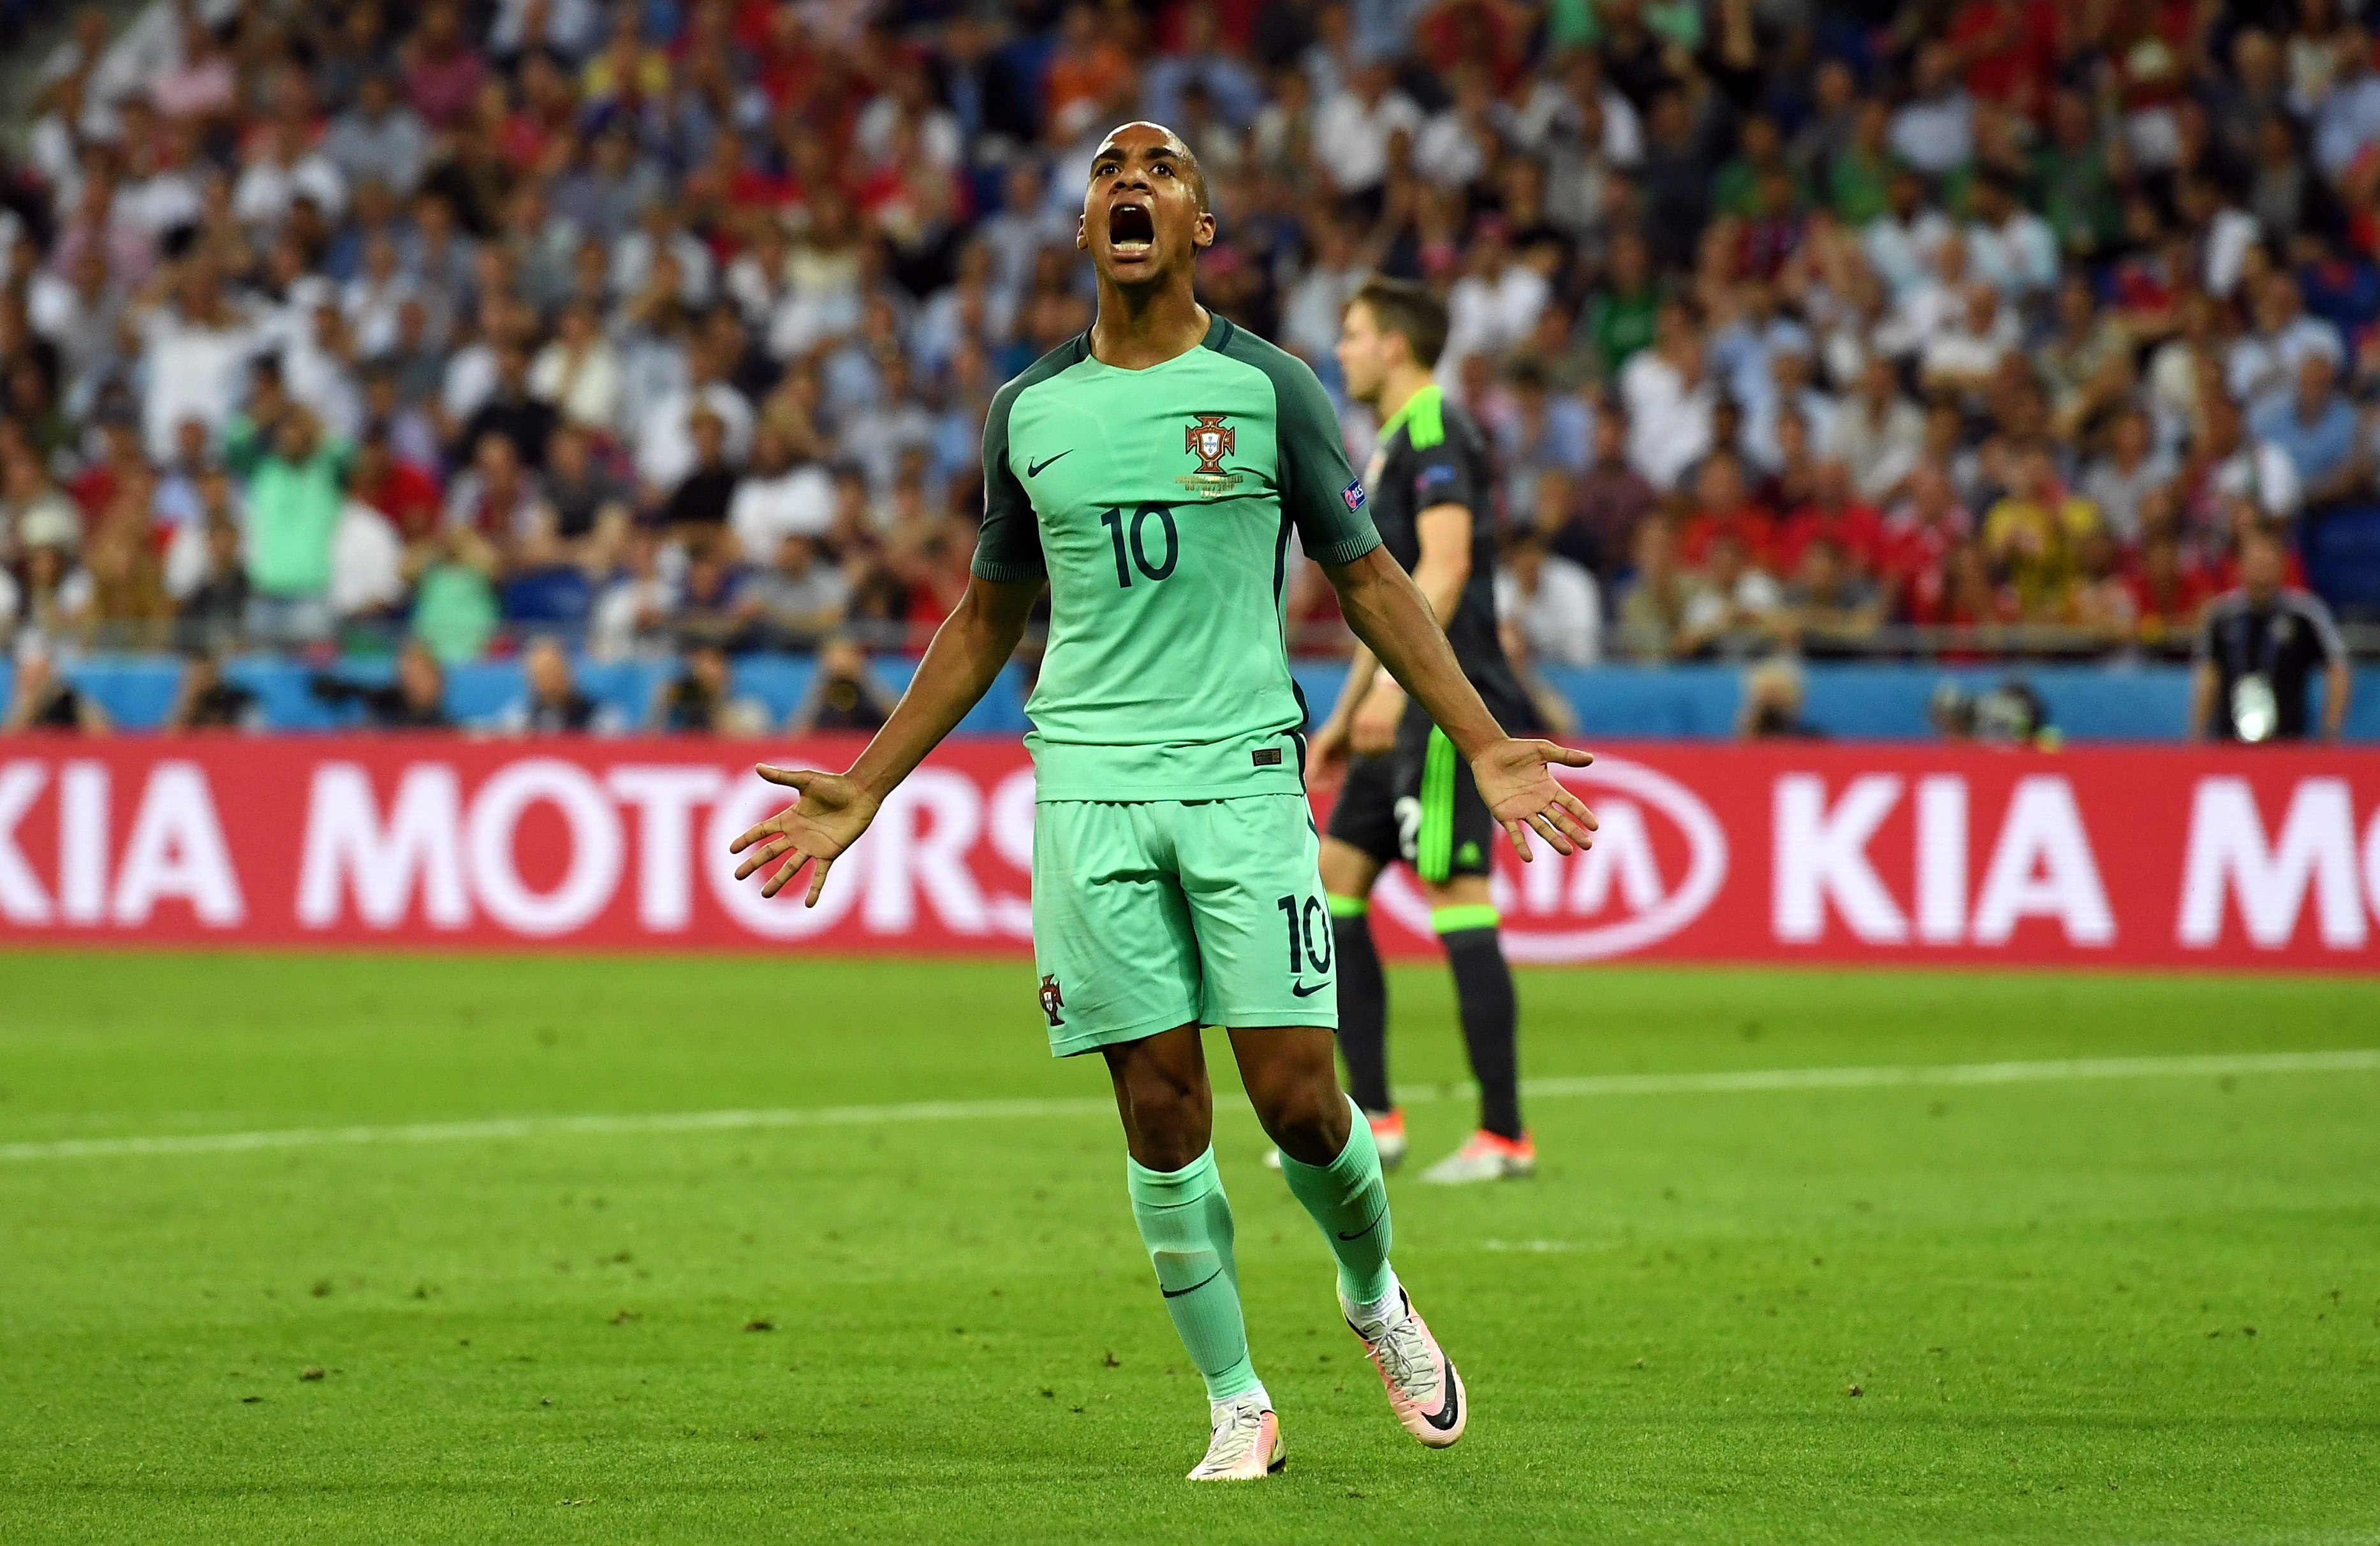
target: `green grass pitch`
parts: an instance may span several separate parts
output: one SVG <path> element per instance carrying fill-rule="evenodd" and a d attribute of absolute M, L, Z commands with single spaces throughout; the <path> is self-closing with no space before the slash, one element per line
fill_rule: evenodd
<path fill-rule="evenodd" d="M 1291 1467 L 1262 1486 L 1191 1489 L 1206 1416 L 1134 1234 L 1100 1067 L 1050 1060 L 1024 964 L 18 954 L 0 955 L 0 1541 L 886 1540 L 2374 1542 L 2380 1523 L 2380 1070 L 2096 1078 L 1992 1086 L 1574 1092 L 1531 1102 L 1545 1175 L 1486 1191 L 1393 1183 L 1399 1269 L 1468 1376 L 1475 1417 L 1455 1451 L 1426 1454 L 1402 1434 L 1335 1309 L 1326 1249 L 1259 1157 L 1261 1138 L 1234 1093 L 1219 1100 L 1218 1149 L 1232 1197 L 1255 1356 L 1282 1414 Z M 2380 993 L 2369 980 L 1618 969 L 1523 974 L 1524 1069 L 1531 1078 L 2380 1046 Z M 1027 1114 L 701 1129 L 399 1138 L 380 1128 L 482 1118 L 938 1102 L 1046 1101 Z M 1443 973 L 1406 969 L 1392 982 L 1398 1067 L 1420 1163 L 1457 1142 L 1469 1119 Z M 61 1142 L 359 1126 L 368 1139 L 249 1150 L 61 1154 Z"/>

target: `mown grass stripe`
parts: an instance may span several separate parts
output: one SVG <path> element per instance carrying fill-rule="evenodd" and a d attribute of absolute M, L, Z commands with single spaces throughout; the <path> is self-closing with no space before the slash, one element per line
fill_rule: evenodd
<path fill-rule="evenodd" d="M 0 1145 L 0 1161 L 233 1153 L 301 1148 L 686 1132 L 726 1131 L 1099 1115 L 1113 1110 L 1106 1098 L 929 1102 L 808 1108 L 735 1109 L 679 1113 L 530 1115 L 445 1122 L 33 1141 Z M 1952 1065 L 1872 1065 L 1556 1077 L 1523 1081 L 1524 1093 L 1534 1099 L 2003 1085 L 2104 1079 L 2253 1076 L 2380 1071 L 2380 1048 L 2297 1053 L 2125 1057 Z M 1470 1099 L 1475 1091 L 1467 1083 L 1400 1090 L 1401 1102 L 1417 1103 Z"/>

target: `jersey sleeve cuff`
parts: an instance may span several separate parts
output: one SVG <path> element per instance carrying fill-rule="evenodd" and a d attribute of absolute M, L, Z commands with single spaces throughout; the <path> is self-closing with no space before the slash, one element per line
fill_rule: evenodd
<path fill-rule="evenodd" d="M 971 574 L 990 583 L 1016 583 L 1045 578 L 1047 574 L 1045 565 L 1036 562 L 1017 562 L 990 560 L 979 556 L 971 563 Z"/>
<path fill-rule="evenodd" d="M 1318 563 L 1336 566 L 1353 562 L 1383 544 L 1376 530 L 1367 530 L 1363 532 L 1346 537 L 1325 549 L 1308 553 Z"/>

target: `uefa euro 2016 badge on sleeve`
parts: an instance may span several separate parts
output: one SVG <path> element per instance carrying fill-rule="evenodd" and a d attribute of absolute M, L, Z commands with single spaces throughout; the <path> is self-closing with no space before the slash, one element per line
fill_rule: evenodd
<path fill-rule="evenodd" d="M 2236 681 L 2231 693 L 2231 711 L 2234 728 L 2240 741 L 2252 743 L 2267 740 L 2274 735 L 2277 724 L 2277 700 L 2268 677 L 2262 673 L 2245 673 Z"/>

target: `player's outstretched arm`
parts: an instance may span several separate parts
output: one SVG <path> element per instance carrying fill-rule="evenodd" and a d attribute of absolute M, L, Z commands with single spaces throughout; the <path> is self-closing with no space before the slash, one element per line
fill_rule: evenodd
<path fill-rule="evenodd" d="M 783 853 L 795 855 L 763 883 L 763 895 L 773 896 L 807 865 L 812 868 L 805 906 L 816 906 L 832 862 L 863 834 L 885 797 L 979 700 L 1015 651 L 1044 581 L 996 582 L 975 577 L 955 611 L 942 623 L 892 715 L 845 773 L 759 766 L 755 770 L 764 780 L 796 790 L 796 802 L 741 834 L 730 845 L 732 852 L 745 856 L 735 873 L 743 881 Z"/>
<path fill-rule="evenodd" d="M 1548 741 L 1507 737 L 1466 677 L 1420 590 L 1383 547 L 1376 547 L 1349 564 L 1322 566 L 1340 598 L 1342 612 L 1358 638 L 1471 763 L 1480 794 L 1524 861 L 1533 857 L 1526 834 L 1533 830 L 1559 853 L 1569 854 L 1588 846 L 1597 822 L 1585 805 L 1554 778 L 1548 764 L 1586 766 L 1591 756 Z"/>

